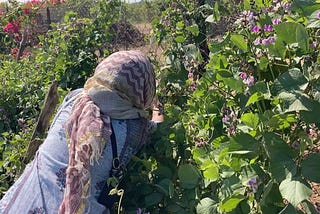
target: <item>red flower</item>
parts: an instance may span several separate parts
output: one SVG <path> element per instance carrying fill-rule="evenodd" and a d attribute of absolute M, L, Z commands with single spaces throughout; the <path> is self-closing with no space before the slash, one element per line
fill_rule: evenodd
<path fill-rule="evenodd" d="M 20 48 L 16 47 L 12 49 L 11 48 L 11 52 L 14 57 L 17 57 L 17 52 L 18 54 L 19 49 Z"/>
<path fill-rule="evenodd" d="M 34 5 L 39 4 L 40 4 L 39 0 L 31 0 L 30 3 L 32 4 L 36 4 Z"/>
<path fill-rule="evenodd" d="M 6 14 L 4 13 L 6 12 L 2 9 L 0 9 L 0 15 Z"/>
<path fill-rule="evenodd" d="M 3 32 L 10 33 L 18 33 L 19 31 L 19 23 L 17 22 L 8 22 L 6 26 L 5 26 L 3 30 L 5 31 Z"/>
<path fill-rule="evenodd" d="M 28 8 L 24 8 L 26 9 L 22 9 L 25 14 L 29 14 L 30 13 L 30 9 Z"/>
<path fill-rule="evenodd" d="M 15 36 L 15 40 L 18 42 L 21 42 L 22 38 L 20 35 L 16 35 L 18 36 Z"/>

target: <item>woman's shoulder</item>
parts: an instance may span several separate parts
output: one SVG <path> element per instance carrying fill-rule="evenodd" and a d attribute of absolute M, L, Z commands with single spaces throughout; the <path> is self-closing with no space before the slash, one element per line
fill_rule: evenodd
<path fill-rule="evenodd" d="M 78 88 L 80 89 L 76 89 L 69 92 L 65 97 L 65 101 L 69 101 L 71 99 L 75 97 L 79 94 L 85 89 L 81 88 Z"/>

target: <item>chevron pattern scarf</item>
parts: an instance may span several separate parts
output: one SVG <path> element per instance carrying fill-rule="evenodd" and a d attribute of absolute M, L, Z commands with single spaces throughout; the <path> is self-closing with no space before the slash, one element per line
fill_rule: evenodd
<path fill-rule="evenodd" d="M 66 130 L 68 138 L 69 148 L 69 164 L 66 173 L 66 186 L 63 200 L 59 209 L 59 213 L 69 213 L 67 214 L 82 213 L 85 211 L 86 199 L 89 193 L 90 183 L 90 166 L 94 164 L 100 157 L 106 142 L 110 141 L 111 132 L 110 125 L 110 118 L 119 119 L 132 119 L 142 117 L 147 117 L 145 109 L 151 106 L 155 92 L 155 76 L 150 61 L 139 51 L 119 51 L 109 56 L 98 65 L 93 76 L 86 81 L 83 93 L 79 95 L 73 107 L 71 115 L 66 124 Z"/>

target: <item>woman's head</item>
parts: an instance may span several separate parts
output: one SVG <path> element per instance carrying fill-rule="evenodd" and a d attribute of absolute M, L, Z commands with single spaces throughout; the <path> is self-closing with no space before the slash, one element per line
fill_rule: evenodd
<path fill-rule="evenodd" d="M 90 97 L 103 112 L 110 115 L 112 117 L 115 110 L 123 112 L 129 111 L 130 108 L 142 110 L 149 107 L 152 103 L 155 92 L 155 75 L 150 61 L 147 59 L 141 51 L 120 51 L 112 54 L 100 63 L 97 67 L 93 76 L 86 81 L 85 88 Z M 119 119 L 119 116 L 114 117 Z"/>

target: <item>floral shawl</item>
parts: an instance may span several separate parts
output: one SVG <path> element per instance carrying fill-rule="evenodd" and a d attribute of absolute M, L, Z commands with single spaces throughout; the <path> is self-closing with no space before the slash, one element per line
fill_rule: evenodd
<path fill-rule="evenodd" d="M 80 94 L 75 103 L 71 114 L 66 125 L 66 131 L 68 136 L 69 150 L 69 162 L 66 174 L 66 186 L 63 200 L 59 209 L 59 213 L 83 213 L 85 209 L 85 203 L 90 187 L 90 166 L 99 159 L 106 142 L 110 141 L 111 132 L 110 125 L 110 118 L 119 119 L 132 119 L 142 117 L 147 117 L 145 110 L 151 105 L 155 92 L 155 76 L 150 62 L 140 51 L 119 51 L 109 56 L 98 65 L 93 76 L 86 81 L 84 88 L 84 92 Z"/>

